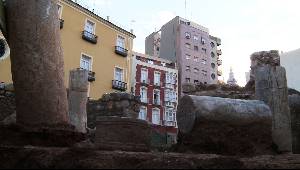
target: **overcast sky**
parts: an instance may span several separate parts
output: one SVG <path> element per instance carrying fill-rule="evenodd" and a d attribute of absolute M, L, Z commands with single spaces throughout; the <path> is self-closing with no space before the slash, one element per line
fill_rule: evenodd
<path fill-rule="evenodd" d="M 222 38 L 222 43 L 221 48 L 224 53 L 221 57 L 224 65 L 220 68 L 224 74 L 220 79 L 227 81 L 230 67 L 232 67 L 239 84 L 244 86 L 245 82 L 245 72 L 250 69 L 250 61 L 249 57 L 253 52 L 273 49 L 286 52 L 295 49 L 300 48 L 300 0 L 187 0 L 186 11 L 185 8 L 185 0 L 77 0 L 79 3 L 103 17 L 110 16 L 110 20 L 114 23 L 128 30 L 134 29 L 134 33 L 137 37 L 134 41 L 134 51 L 144 53 L 144 41 L 146 36 L 158 29 L 165 23 L 176 16 L 180 16 L 186 18 L 206 27 L 210 29 L 210 34 Z"/>

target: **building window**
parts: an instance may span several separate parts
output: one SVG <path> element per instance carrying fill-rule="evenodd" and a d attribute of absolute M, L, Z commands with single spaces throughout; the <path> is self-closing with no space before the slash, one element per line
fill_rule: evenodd
<path fill-rule="evenodd" d="M 90 71 L 92 71 L 92 61 L 91 57 L 90 57 L 86 55 L 82 54 L 80 62 L 80 68 L 83 69 Z"/>
<path fill-rule="evenodd" d="M 194 51 L 198 51 L 199 50 L 198 46 L 194 46 Z"/>
<path fill-rule="evenodd" d="M 211 52 L 211 57 L 214 58 L 215 57 L 215 53 L 213 52 Z"/>
<path fill-rule="evenodd" d="M 147 111 L 146 107 L 141 107 L 140 110 L 139 115 L 139 119 L 144 120 L 148 119 L 147 118 Z"/>
<path fill-rule="evenodd" d="M 158 105 L 160 105 L 160 90 L 154 90 L 153 93 L 153 104 Z"/>
<path fill-rule="evenodd" d="M 89 20 L 87 20 L 85 26 L 84 31 L 89 32 L 87 33 L 91 33 L 86 35 L 87 36 L 91 36 L 91 34 L 94 34 L 95 30 L 95 23 Z M 95 38 L 93 37 L 95 36 L 91 37 L 89 38 Z"/>
<path fill-rule="evenodd" d="M 186 66 L 186 71 L 188 72 L 192 71 L 190 69 L 190 66 Z"/>
<path fill-rule="evenodd" d="M 190 78 L 186 78 L 186 83 L 190 83 Z"/>
<path fill-rule="evenodd" d="M 199 62 L 199 57 L 198 56 L 194 56 L 194 60 L 195 62 Z"/>
<path fill-rule="evenodd" d="M 214 63 L 211 63 L 211 66 L 214 70 L 216 66 Z"/>
<path fill-rule="evenodd" d="M 154 75 L 154 84 L 157 86 L 161 85 L 160 84 L 160 79 L 161 75 L 160 72 L 155 72 Z"/>
<path fill-rule="evenodd" d="M 198 41 L 199 39 L 199 37 L 195 35 L 194 38 L 195 41 Z"/>
<path fill-rule="evenodd" d="M 140 92 L 141 102 L 144 103 L 148 103 L 147 96 L 147 88 L 143 87 L 141 87 Z"/>
<path fill-rule="evenodd" d="M 147 60 L 148 63 L 153 65 L 154 63 L 154 61 L 150 59 Z"/>
<path fill-rule="evenodd" d="M 196 84 L 199 84 L 199 80 L 194 80 L 195 85 Z"/>
<path fill-rule="evenodd" d="M 146 83 L 147 83 L 148 77 L 148 70 L 146 69 L 142 69 L 141 72 L 141 82 Z"/>
<path fill-rule="evenodd" d="M 175 121 L 174 110 L 172 109 L 166 109 L 165 113 L 166 119 L 166 121 L 173 122 Z"/>
<path fill-rule="evenodd" d="M 191 55 L 187 54 L 186 53 L 186 58 L 187 60 L 191 59 Z"/>
<path fill-rule="evenodd" d="M 206 54 L 207 53 L 207 49 L 206 48 L 202 48 L 202 51 Z"/>
<path fill-rule="evenodd" d="M 152 109 L 152 123 L 156 125 L 160 125 L 160 109 Z"/>
<path fill-rule="evenodd" d="M 125 38 L 121 36 L 118 35 L 117 40 L 117 46 L 122 48 L 125 49 Z"/>
<path fill-rule="evenodd" d="M 202 62 L 201 63 L 205 65 L 206 65 L 206 61 L 208 61 L 206 59 L 202 59 Z"/>
<path fill-rule="evenodd" d="M 216 75 L 214 74 L 212 74 L 211 77 L 214 81 L 216 77 Z"/>
<path fill-rule="evenodd" d="M 176 74 L 171 72 L 172 73 L 166 73 L 166 83 L 169 84 L 175 84 L 176 82 Z"/>
<path fill-rule="evenodd" d="M 187 43 L 185 45 L 186 48 L 191 49 L 191 44 Z"/>
<path fill-rule="evenodd" d="M 197 74 L 199 73 L 199 69 L 198 68 L 194 68 L 194 73 Z"/>
<path fill-rule="evenodd" d="M 201 41 L 202 45 L 206 44 L 206 40 L 202 37 L 201 36 Z"/>
<path fill-rule="evenodd" d="M 215 46 L 215 45 L 212 41 L 211 43 L 211 47 L 214 48 Z"/>
<path fill-rule="evenodd" d="M 207 71 L 206 70 L 202 70 L 202 75 L 206 77 L 207 75 Z"/>
<path fill-rule="evenodd" d="M 116 67 L 115 70 L 114 80 L 116 80 L 122 82 L 124 81 L 124 73 L 123 69 Z"/>
<path fill-rule="evenodd" d="M 191 38 L 191 34 L 188 32 L 186 32 L 185 35 L 186 39 L 190 39 Z"/>
<path fill-rule="evenodd" d="M 62 17 L 62 6 L 58 4 L 57 5 L 58 9 L 58 14 L 60 20 Z"/>

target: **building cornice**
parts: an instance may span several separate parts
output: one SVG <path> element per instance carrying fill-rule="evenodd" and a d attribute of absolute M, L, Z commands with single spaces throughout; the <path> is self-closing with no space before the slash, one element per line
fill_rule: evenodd
<path fill-rule="evenodd" d="M 133 38 L 136 38 L 136 36 L 130 32 L 129 32 L 122 28 L 116 25 L 94 13 L 86 8 L 77 3 L 76 3 L 71 0 L 60 0 L 75 8 L 96 19 L 102 23 L 107 25 L 114 29 L 123 33 Z"/>

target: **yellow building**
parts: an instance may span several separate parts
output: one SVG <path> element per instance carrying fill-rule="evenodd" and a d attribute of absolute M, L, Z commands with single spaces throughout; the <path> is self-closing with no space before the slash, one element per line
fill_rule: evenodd
<path fill-rule="evenodd" d="M 101 94 L 117 91 L 130 91 L 131 59 L 134 35 L 131 33 L 102 18 L 71 0 L 59 0 L 58 9 L 60 20 L 62 45 L 64 53 L 65 81 L 66 88 L 68 87 L 69 75 L 70 70 L 80 68 L 90 70 L 89 82 L 89 97 L 97 99 L 103 95 Z M 7 83 L 11 82 L 10 63 L 10 59 L 0 62 L 0 81 Z"/>

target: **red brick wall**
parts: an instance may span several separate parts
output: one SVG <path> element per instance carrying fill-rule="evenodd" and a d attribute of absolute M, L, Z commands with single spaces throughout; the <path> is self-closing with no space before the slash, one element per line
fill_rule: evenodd
<path fill-rule="evenodd" d="M 147 91 L 148 103 L 146 107 L 147 109 L 147 120 L 150 122 L 152 122 L 152 110 L 153 108 L 157 108 L 160 109 L 160 120 L 162 121 L 164 118 L 164 107 L 163 107 L 165 103 L 164 101 L 165 97 L 164 93 L 165 87 L 164 89 L 165 83 L 165 71 L 156 69 L 151 67 L 141 66 L 143 65 L 137 65 L 136 68 L 136 79 L 135 77 L 136 82 L 135 91 L 135 95 L 140 95 L 141 81 L 141 70 L 142 68 L 146 68 L 148 70 L 148 74 L 149 84 L 147 88 Z M 156 89 L 160 90 L 160 106 L 156 106 L 152 105 L 153 101 L 153 93 L 154 89 Z M 155 88 L 154 85 L 154 73 L 155 71 L 159 71 L 161 75 L 160 81 L 162 86 L 159 88 Z M 168 127 L 167 130 L 170 133 L 177 133 L 177 128 L 173 127 L 172 128 Z M 154 125 L 155 128 L 162 132 L 165 132 L 166 128 L 161 126 Z"/>

